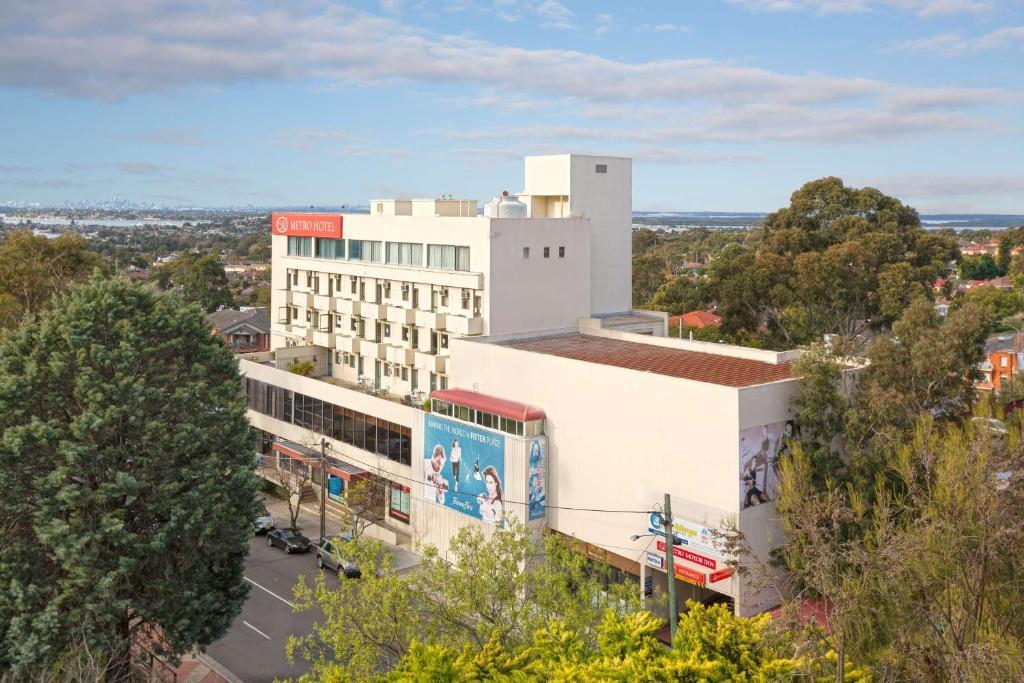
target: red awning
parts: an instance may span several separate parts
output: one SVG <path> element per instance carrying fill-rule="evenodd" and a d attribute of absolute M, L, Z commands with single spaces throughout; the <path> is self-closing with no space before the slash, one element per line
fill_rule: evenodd
<path fill-rule="evenodd" d="M 543 419 L 545 415 L 543 410 L 520 403 L 491 396 L 472 391 L 460 389 L 444 389 L 431 392 L 431 399 L 436 399 L 498 415 L 507 418 L 523 421 L 527 421 Z"/>

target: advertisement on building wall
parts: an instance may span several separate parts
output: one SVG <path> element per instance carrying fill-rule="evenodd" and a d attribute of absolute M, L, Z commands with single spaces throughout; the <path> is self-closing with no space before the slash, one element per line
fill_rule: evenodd
<path fill-rule="evenodd" d="M 725 552 L 725 540 L 724 535 L 721 531 L 687 520 L 677 517 L 673 517 L 673 530 L 674 544 L 696 553 L 710 554 L 712 558 L 720 561 Z M 652 512 L 649 519 L 649 532 L 661 536 L 665 535 L 662 526 L 662 518 L 659 512 Z"/>
<path fill-rule="evenodd" d="M 503 436 L 427 413 L 424 419 L 424 499 L 454 509 L 470 516 L 492 524 L 502 524 L 506 513 L 503 493 L 505 440 Z"/>
<path fill-rule="evenodd" d="M 542 436 L 531 440 L 529 446 L 528 517 L 531 521 L 545 518 L 546 508 L 546 441 Z"/>
<path fill-rule="evenodd" d="M 316 237 L 340 239 L 342 235 L 343 216 L 336 214 L 298 213 L 280 213 L 276 212 L 272 214 L 272 234 L 300 237 Z"/>
<path fill-rule="evenodd" d="M 766 425 L 751 427 L 740 431 L 739 453 L 740 465 L 740 508 L 744 509 L 773 500 L 776 496 L 778 481 L 778 457 L 786 451 L 786 440 L 798 437 L 794 421 L 790 420 Z"/>

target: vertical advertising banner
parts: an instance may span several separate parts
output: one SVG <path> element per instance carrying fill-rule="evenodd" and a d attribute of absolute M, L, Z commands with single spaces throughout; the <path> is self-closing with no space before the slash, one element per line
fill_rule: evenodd
<path fill-rule="evenodd" d="M 507 509 L 503 498 L 505 440 L 503 436 L 427 413 L 424 419 L 424 499 L 451 508 L 488 523 L 502 525 Z"/>
<path fill-rule="evenodd" d="M 546 439 L 539 437 L 532 440 L 529 445 L 528 492 L 528 519 L 532 521 L 544 518 L 546 513 Z"/>
<path fill-rule="evenodd" d="M 794 420 L 746 428 L 740 431 L 739 457 L 740 461 L 740 508 L 744 509 L 773 500 L 776 496 L 778 480 L 778 459 L 787 449 L 787 440 L 799 438 Z"/>

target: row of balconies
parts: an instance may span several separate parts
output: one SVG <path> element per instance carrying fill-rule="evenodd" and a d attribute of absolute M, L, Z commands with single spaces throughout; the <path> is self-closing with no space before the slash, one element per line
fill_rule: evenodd
<path fill-rule="evenodd" d="M 321 313 L 336 313 L 348 316 L 357 316 L 369 321 L 386 321 L 395 325 L 415 325 L 419 327 L 443 331 L 465 336 L 483 334 L 483 319 L 479 317 L 472 317 L 451 313 L 435 312 L 397 307 L 309 294 L 298 294 L 291 290 L 286 298 L 286 303 L 303 309 L 311 308 Z"/>
<path fill-rule="evenodd" d="M 447 356 L 439 355 L 386 342 L 375 342 L 332 332 L 324 332 L 315 330 L 310 332 L 308 341 L 313 344 L 334 350 L 363 356 L 371 360 L 381 360 L 404 366 L 412 366 L 443 374 L 447 364 Z"/>
<path fill-rule="evenodd" d="M 461 297 L 450 296 L 448 304 L 439 303 L 432 309 L 412 306 L 410 302 L 398 302 L 390 301 L 383 303 L 318 294 L 308 291 L 298 291 L 294 288 L 281 290 L 287 304 L 316 309 L 325 312 L 339 312 L 350 315 L 359 315 L 370 318 L 383 318 L 391 311 L 390 315 L 410 317 L 403 322 L 412 323 L 411 315 L 417 312 L 429 314 L 434 313 L 442 315 L 448 313 L 470 317 L 475 308 L 475 303 L 471 300 L 468 307 L 463 307 Z M 427 297 L 425 303 L 429 305 L 431 300 Z M 392 322 L 399 322 L 396 317 Z"/>

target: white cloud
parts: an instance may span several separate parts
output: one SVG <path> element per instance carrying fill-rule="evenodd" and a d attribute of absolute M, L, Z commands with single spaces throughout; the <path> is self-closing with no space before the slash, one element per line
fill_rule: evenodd
<path fill-rule="evenodd" d="M 385 86 L 397 81 L 424 85 L 455 84 L 479 88 L 460 103 L 509 110 L 539 110 L 554 102 L 573 115 L 617 117 L 619 121 L 646 117 L 658 124 L 639 130 L 591 129 L 608 140 L 629 140 L 657 146 L 668 141 L 760 142 L 770 140 L 809 142 L 863 141 L 915 136 L 937 131 L 995 129 L 990 121 L 963 111 L 978 102 L 995 103 L 1006 98 L 1000 91 L 977 88 L 907 87 L 874 79 L 837 77 L 813 73 L 789 73 L 706 58 L 668 59 L 632 62 L 574 50 L 521 48 L 473 37 L 434 33 L 335 4 L 245 4 L 256 0 L 171 2 L 127 0 L 13 0 L 12 10 L 0 20 L 0 84 L 37 89 L 68 96 L 114 99 L 147 92 L 253 82 L 314 79 L 323 84 Z M 306 149 L 322 144 L 347 144 L 355 151 L 372 148 L 368 143 L 344 139 L 345 131 L 295 129 L 278 133 L 272 143 Z M 554 2 L 528 5 L 554 19 L 572 17 L 565 5 Z M 558 127 L 540 126 L 530 133 L 543 137 Z M 508 3 L 504 7 L 526 7 L 526 3 Z"/>
<path fill-rule="evenodd" d="M 975 38 L 968 38 L 957 32 L 953 32 L 904 41 L 894 45 L 896 49 L 913 52 L 928 52 L 949 55 L 957 55 L 966 52 L 975 52 L 1012 47 L 1024 47 L 1024 26 L 1009 26 L 992 31 Z"/>
<path fill-rule="evenodd" d="M 924 212 L 992 212 L 993 202 L 1000 201 L 1005 205 L 1004 213 L 1024 212 L 1024 176 L 984 175 L 961 176 L 909 173 L 887 176 L 852 178 L 851 183 L 858 186 L 872 186 L 891 196 L 897 196 Z M 1005 201 L 1016 197 L 1016 206 Z"/>
<path fill-rule="evenodd" d="M 788 11 L 811 11 L 823 14 L 841 14 L 873 11 L 887 9 L 913 13 L 924 17 L 944 15 L 973 14 L 990 11 L 996 6 L 994 0 L 725 0 L 731 4 L 739 5 L 753 10 L 777 12 Z"/>

